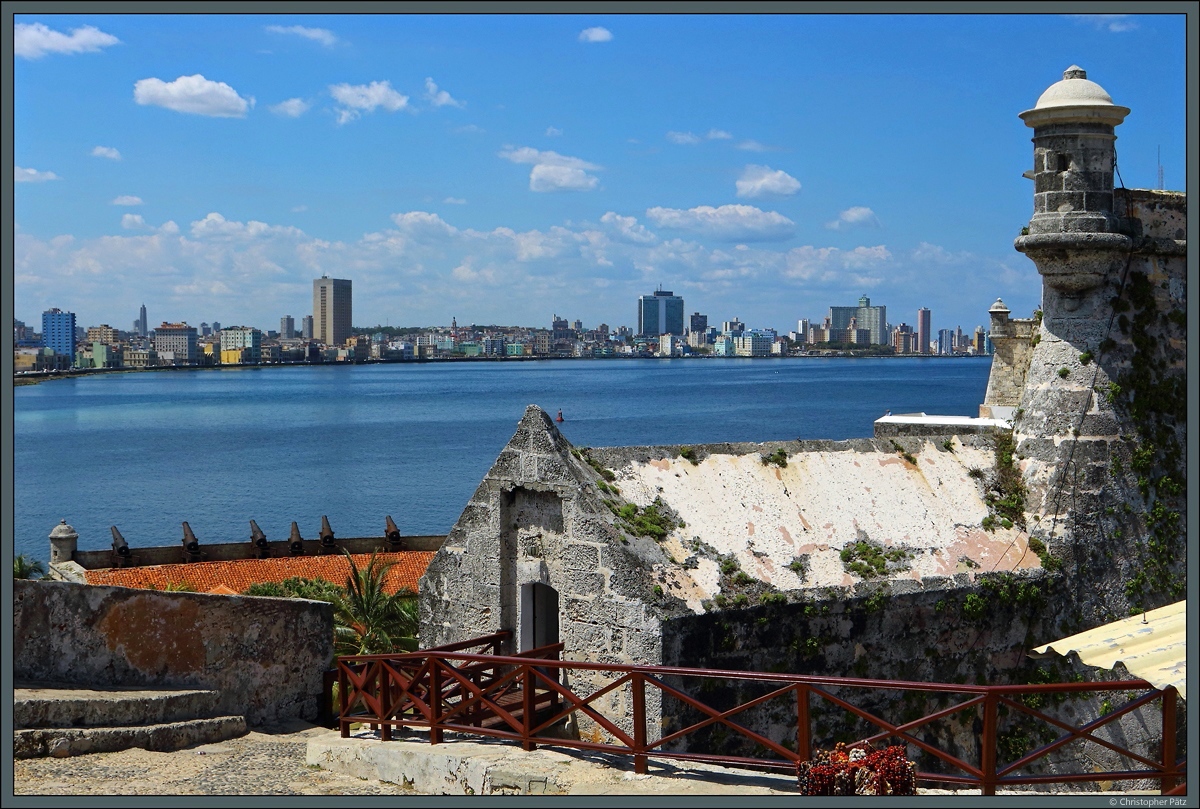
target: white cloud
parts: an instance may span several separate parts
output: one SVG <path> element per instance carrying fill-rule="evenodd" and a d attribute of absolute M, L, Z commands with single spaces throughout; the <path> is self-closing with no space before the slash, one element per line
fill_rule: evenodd
<path fill-rule="evenodd" d="M 467 204 L 467 200 L 463 198 L 447 197 L 442 201 L 447 204 L 462 205 Z"/>
<path fill-rule="evenodd" d="M 767 195 L 787 196 L 794 194 L 800 190 L 801 186 L 800 182 L 782 170 L 773 170 L 768 166 L 750 164 L 745 167 L 741 176 L 736 182 L 737 196 L 751 198 Z"/>
<path fill-rule="evenodd" d="M 796 280 L 825 283 L 838 279 L 843 271 L 849 269 L 859 270 L 879 267 L 891 260 L 892 255 L 884 245 L 869 247 L 861 246 L 849 251 L 843 251 L 833 247 L 817 247 L 806 245 L 788 251 L 782 273 L 784 277 Z M 860 286 L 874 286 L 880 279 L 857 272 L 854 276 L 855 283 Z"/>
<path fill-rule="evenodd" d="M 169 83 L 156 78 L 141 79 L 135 84 L 134 97 L 137 104 L 159 106 L 180 112 L 215 117 L 244 117 L 247 111 L 255 103 L 253 98 L 243 98 L 228 84 L 209 80 L 199 73 L 191 76 L 182 76 Z"/>
<path fill-rule="evenodd" d="M 304 204 L 300 204 L 291 208 L 290 211 L 296 213 L 304 212 L 308 210 L 308 206 Z"/>
<path fill-rule="evenodd" d="M 286 100 L 270 107 L 271 112 L 282 116 L 295 118 L 302 115 L 311 108 L 311 104 L 303 99 L 297 97 Z"/>
<path fill-rule="evenodd" d="M 469 124 L 455 128 L 453 131 L 457 133 L 474 134 L 485 133 L 485 129 L 475 124 Z"/>
<path fill-rule="evenodd" d="M 765 145 L 755 140 L 748 139 L 737 144 L 736 148 L 741 150 L 759 152 L 775 151 L 775 148 Z"/>
<path fill-rule="evenodd" d="M 561 136 L 564 130 L 551 126 L 546 129 L 545 134 L 546 136 L 551 137 Z"/>
<path fill-rule="evenodd" d="M 584 170 L 566 166 L 546 164 L 538 164 L 533 166 L 530 175 L 530 190 L 537 192 L 548 192 L 562 190 L 591 190 L 597 187 L 599 182 L 597 177 L 587 174 Z"/>
<path fill-rule="evenodd" d="M 930 263 L 944 265 L 974 263 L 975 255 L 969 251 L 952 252 L 942 246 L 922 241 L 911 252 L 910 256 L 913 261 L 923 263 Z"/>
<path fill-rule="evenodd" d="M 710 129 L 706 136 L 708 139 L 719 140 L 725 140 L 732 139 L 732 134 L 726 131 L 717 129 Z"/>
<path fill-rule="evenodd" d="M 143 201 L 140 197 L 131 195 L 122 195 L 113 199 L 111 204 L 121 206 L 133 206 L 142 205 Z"/>
<path fill-rule="evenodd" d="M 289 236 L 302 236 L 303 232 L 296 228 L 281 226 L 272 226 L 260 221 L 252 220 L 244 223 L 225 219 L 221 214 L 212 211 L 202 220 L 192 221 L 190 229 L 191 235 L 196 239 L 213 238 L 249 238 L 284 235 Z"/>
<path fill-rule="evenodd" d="M 116 148 L 101 146 L 95 146 L 91 153 L 92 156 L 101 157 L 117 161 L 121 160 L 121 154 Z"/>
<path fill-rule="evenodd" d="M 701 139 L 692 132 L 686 132 L 668 131 L 665 138 L 674 143 L 684 145 L 693 145 L 699 143 Z"/>
<path fill-rule="evenodd" d="M 581 31 L 579 35 L 579 41 L 591 43 L 606 42 L 611 41 L 613 37 L 611 33 L 608 29 L 601 27 L 591 27 Z"/>
<path fill-rule="evenodd" d="M 548 192 L 564 190 L 591 190 L 599 186 L 598 178 L 586 172 L 597 170 L 601 167 L 578 158 L 562 155 L 553 151 L 542 151 L 529 147 L 506 147 L 497 155 L 513 163 L 534 165 L 530 173 L 530 190 L 537 192 Z"/>
<path fill-rule="evenodd" d="M 140 215 L 127 213 L 122 216 L 121 223 L 122 228 L 129 229 L 144 229 L 146 225 L 144 218 Z"/>
<path fill-rule="evenodd" d="M 413 237 L 425 239 L 450 237 L 458 233 L 457 229 L 442 220 L 437 214 L 419 211 L 393 214 L 391 218 L 403 234 Z"/>
<path fill-rule="evenodd" d="M 50 53 L 76 54 L 74 53 L 99 52 L 102 48 L 121 43 L 119 39 L 92 26 L 84 26 L 72 29 L 69 35 L 54 30 L 41 23 L 32 24 L 16 24 L 14 28 L 14 52 L 16 56 L 31 59 L 37 59 Z"/>
<path fill-rule="evenodd" d="M 830 229 L 839 230 L 855 227 L 877 227 L 881 224 L 874 212 L 869 207 L 855 206 L 842 211 L 836 220 L 826 223 L 825 227 Z"/>
<path fill-rule="evenodd" d="M 14 166 L 14 182 L 43 182 L 62 179 L 52 171 L 42 171 Z"/>
<path fill-rule="evenodd" d="M 338 109 L 338 123 L 343 124 L 356 119 L 361 116 L 361 111 L 373 112 L 376 108 L 383 108 L 391 113 L 406 108 L 409 98 L 390 87 L 390 81 L 373 81 L 368 85 L 352 85 L 344 83 L 329 86 L 330 95 L 342 106 Z"/>
<path fill-rule="evenodd" d="M 647 209 L 647 217 L 659 227 L 684 230 L 727 241 L 766 241 L 787 239 L 794 234 L 794 221 L 776 212 L 768 212 L 749 205 L 726 205 L 718 207 L 701 206 L 687 210 L 658 207 Z"/>
<path fill-rule="evenodd" d="M 439 89 L 437 84 L 430 77 L 425 78 L 426 97 L 434 107 L 451 106 L 461 108 L 466 104 L 453 98 L 447 91 Z"/>
<path fill-rule="evenodd" d="M 550 165 L 586 170 L 598 170 L 599 166 L 575 157 L 566 156 L 550 150 L 541 151 L 531 147 L 504 147 L 506 148 L 497 154 L 501 157 L 515 163 Z"/>
<path fill-rule="evenodd" d="M 1128 32 L 1137 29 L 1138 25 L 1129 14 L 1077 14 L 1068 16 L 1080 23 L 1090 24 L 1099 30 L 1106 30 L 1116 33 Z"/>
<path fill-rule="evenodd" d="M 645 227 L 637 222 L 637 218 L 618 215 L 614 212 L 607 212 L 601 217 L 600 221 L 614 231 L 617 238 L 623 241 L 639 244 L 648 244 L 657 241 L 657 237 Z"/>
<path fill-rule="evenodd" d="M 286 26 L 271 25 L 266 27 L 267 32 L 299 36 L 317 42 L 326 47 L 331 47 L 338 43 L 338 37 L 327 29 L 305 27 L 297 25 L 284 27 Z"/>

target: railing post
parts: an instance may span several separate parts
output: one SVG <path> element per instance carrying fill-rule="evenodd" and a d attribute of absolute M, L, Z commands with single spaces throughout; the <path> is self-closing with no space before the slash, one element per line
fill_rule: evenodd
<path fill-rule="evenodd" d="M 338 673 L 338 691 L 337 708 L 339 723 L 340 734 L 342 738 L 349 738 L 349 723 L 344 717 L 346 710 L 347 678 L 345 673 L 346 669 L 346 665 L 340 660 L 336 662 Z"/>
<path fill-rule="evenodd" d="M 1165 776 L 1161 779 L 1160 794 L 1167 795 L 1175 786 L 1175 780 L 1173 776 L 1176 770 L 1176 706 L 1177 690 L 1171 685 L 1162 691 L 1162 760 Z M 1165 773 L 1171 773 L 1172 777 L 1167 777 Z"/>
<path fill-rule="evenodd" d="M 797 762 L 809 761 L 811 757 L 811 735 L 809 710 L 810 706 L 810 693 L 807 684 L 801 683 L 796 687 L 797 705 Z"/>
<path fill-rule="evenodd" d="M 634 670 L 631 677 L 631 682 L 633 709 L 633 737 L 635 749 L 634 762 L 635 774 L 647 774 L 646 737 L 645 682 L 643 674 Z"/>
<path fill-rule="evenodd" d="M 392 741 L 392 728 L 388 721 L 391 706 L 390 693 L 390 684 L 389 667 L 386 661 L 380 661 L 380 695 L 379 699 L 380 709 L 380 741 Z"/>
<path fill-rule="evenodd" d="M 534 714 L 535 708 L 534 690 L 535 682 L 532 665 L 527 663 L 522 665 L 523 671 L 523 691 L 522 746 L 524 750 L 529 751 L 535 750 L 536 746 L 531 739 L 531 731 L 534 726 L 535 718 Z"/>
<path fill-rule="evenodd" d="M 429 659 L 430 667 L 430 696 L 431 719 L 430 732 L 430 744 L 434 745 L 442 742 L 442 731 L 439 726 L 441 710 L 441 701 L 439 668 L 440 660 L 432 654 Z"/>
<path fill-rule="evenodd" d="M 986 694 L 983 706 L 984 711 L 981 744 L 981 766 L 982 776 L 981 791 L 983 795 L 994 795 L 996 787 L 996 767 L 998 708 L 998 696 L 990 690 Z"/>

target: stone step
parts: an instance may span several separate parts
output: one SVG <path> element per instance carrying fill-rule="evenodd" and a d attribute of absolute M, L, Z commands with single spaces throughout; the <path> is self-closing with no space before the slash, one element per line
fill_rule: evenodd
<path fill-rule="evenodd" d="M 219 742 L 243 735 L 248 731 L 243 717 L 227 716 L 167 723 L 119 727 L 29 728 L 14 730 L 14 758 L 21 759 L 47 756 L 62 757 L 123 750 L 136 747 L 151 751 L 168 752 L 196 745 Z"/>
<path fill-rule="evenodd" d="M 219 692 L 208 690 L 153 689 L 138 687 L 83 688 L 40 684 L 18 684 L 14 692 L 14 728 L 62 728 L 117 727 L 164 724 L 214 716 L 217 712 Z"/>

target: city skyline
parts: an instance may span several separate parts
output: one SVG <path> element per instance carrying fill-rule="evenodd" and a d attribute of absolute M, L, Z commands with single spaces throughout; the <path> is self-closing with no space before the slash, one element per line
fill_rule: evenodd
<path fill-rule="evenodd" d="M 129 16 L 28 14 L 15 17 L 15 316 L 31 324 L 51 306 L 76 312 L 82 324 L 128 324 L 143 301 L 156 319 L 239 322 L 267 329 L 287 312 L 302 318 L 315 276 L 352 277 L 363 292 L 356 324 L 424 325 L 452 320 L 539 325 L 555 310 L 592 323 L 630 324 L 630 301 L 660 285 L 685 298 L 690 310 L 780 329 L 868 294 L 908 321 L 918 308 L 931 307 L 940 325 L 977 326 L 997 296 L 1022 316 L 1038 306 L 1039 279 L 1032 264 L 1011 246 L 1029 215 L 1029 131 L 1017 117 L 1074 62 L 1133 113 L 1119 135 L 1120 167 L 1129 187 L 1156 186 L 1159 146 L 1168 187 L 1183 187 L 1184 48 L 1182 16 L 604 16 Z M 856 53 L 851 71 L 835 54 Z"/>

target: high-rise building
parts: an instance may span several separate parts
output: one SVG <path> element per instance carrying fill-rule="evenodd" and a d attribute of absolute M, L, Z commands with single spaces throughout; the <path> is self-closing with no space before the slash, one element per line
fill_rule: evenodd
<path fill-rule="evenodd" d="M 931 329 L 931 311 L 925 307 L 918 310 L 917 323 L 917 330 L 918 348 L 917 353 L 926 354 L 930 353 L 930 347 L 932 334 Z"/>
<path fill-rule="evenodd" d="M 352 328 L 352 281 L 344 279 L 331 279 L 327 275 L 313 281 L 313 339 L 328 346 L 342 346 L 350 336 Z"/>
<path fill-rule="evenodd" d="M 284 339 L 292 339 L 295 335 L 295 324 L 294 319 L 291 315 L 286 315 L 281 318 L 279 336 Z"/>
<path fill-rule="evenodd" d="M 57 308 L 52 308 L 42 314 L 42 331 L 41 346 L 54 350 L 55 354 L 70 357 L 73 362 L 76 339 L 76 315 L 71 312 L 65 312 Z"/>
<path fill-rule="evenodd" d="M 155 329 L 154 350 L 161 361 L 176 365 L 186 365 L 195 364 L 198 360 L 198 342 L 197 329 L 184 323 L 164 323 Z"/>
<path fill-rule="evenodd" d="M 798 319 L 797 332 L 800 336 L 801 343 L 807 341 L 811 323 L 809 319 Z"/>
<path fill-rule="evenodd" d="M 745 324 L 735 317 L 730 321 L 723 322 L 722 327 L 722 334 L 729 336 L 741 336 L 745 331 Z"/>
<path fill-rule="evenodd" d="M 851 320 L 856 321 L 856 328 L 869 331 L 870 335 L 869 339 L 871 344 L 886 344 L 887 339 L 886 330 L 886 306 L 871 306 L 870 298 L 864 295 L 860 297 L 857 307 L 831 307 L 829 316 L 832 330 L 836 331 L 851 329 Z"/>
<path fill-rule="evenodd" d="M 708 328 L 708 316 L 697 312 L 690 316 L 689 331 L 692 334 L 702 334 L 706 332 Z"/>
<path fill-rule="evenodd" d="M 948 329 L 943 329 L 938 331 L 938 355 L 950 355 L 954 353 L 955 349 L 954 340 L 955 342 L 955 331 Z"/>
<path fill-rule="evenodd" d="M 133 333 L 139 337 L 146 337 L 148 333 L 148 328 L 146 307 L 143 303 L 140 307 L 138 318 L 134 321 L 133 328 Z"/>
<path fill-rule="evenodd" d="M 311 315 L 302 316 L 301 325 L 301 339 L 308 341 L 313 340 L 314 329 L 313 325 L 314 321 Z"/>
<path fill-rule="evenodd" d="M 638 297 L 638 336 L 655 337 L 663 334 L 684 335 L 684 299 L 660 288 L 651 295 Z"/>

